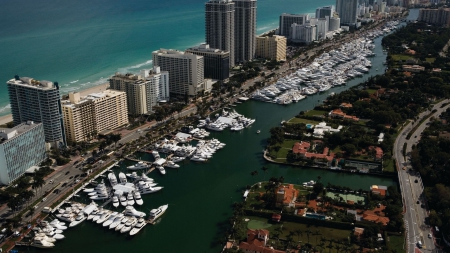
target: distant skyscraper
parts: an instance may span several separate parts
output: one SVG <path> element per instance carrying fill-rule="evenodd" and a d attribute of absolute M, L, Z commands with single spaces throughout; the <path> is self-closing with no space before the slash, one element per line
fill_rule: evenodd
<path fill-rule="evenodd" d="M 234 18 L 235 26 L 235 53 L 234 62 L 245 62 L 253 59 L 254 58 L 256 43 L 256 30 L 257 0 L 232 0 L 235 4 L 235 20 Z"/>
<path fill-rule="evenodd" d="M 160 49 L 152 53 L 153 65 L 160 67 L 161 71 L 169 71 L 169 85 L 170 93 L 181 95 L 187 95 L 194 96 L 204 88 L 204 62 L 202 56 L 191 54 L 186 54 L 181 51 L 169 49 Z"/>
<path fill-rule="evenodd" d="M 188 53 L 203 56 L 204 62 L 204 77 L 207 78 L 219 80 L 223 80 L 229 78 L 229 72 L 230 58 L 231 54 L 227 51 L 222 50 L 213 48 L 210 48 L 208 44 L 200 44 L 199 46 L 193 47 L 185 50 L 185 53 Z"/>
<path fill-rule="evenodd" d="M 325 18 L 326 16 L 333 17 L 334 11 L 334 6 L 323 6 L 325 7 L 320 7 L 316 9 L 316 11 L 315 18 Z"/>
<path fill-rule="evenodd" d="M 358 0 L 336 0 L 336 12 L 338 13 L 341 23 L 341 24 L 348 25 L 353 25 L 356 23 L 357 19 Z"/>
<path fill-rule="evenodd" d="M 230 53 L 229 58 L 229 65 L 232 67 L 235 63 L 234 57 L 235 51 L 235 3 L 230 0 L 211 0 L 205 4 L 205 29 L 206 43 L 209 44 L 211 48 L 221 49 Z"/>
<path fill-rule="evenodd" d="M 295 23 L 298 25 L 304 25 L 310 18 L 309 14 L 290 14 L 284 13 L 280 15 L 279 28 L 279 35 L 284 36 L 288 38 L 290 38 L 291 25 Z"/>
<path fill-rule="evenodd" d="M 0 128 L 0 184 L 7 185 L 21 176 L 30 168 L 34 166 L 38 166 L 46 157 L 46 149 L 44 137 L 44 129 L 42 123 L 36 123 L 32 121 L 28 121 L 28 122 L 20 124 L 12 128 Z"/>
<path fill-rule="evenodd" d="M 168 71 L 161 71 L 159 66 L 154 66 L 152 70 L 141 70 L 141 75 L 145 78 L 146 82 L 146 90 L 147 108 L 148 114 L 154 112 L 153 107 L 157 105 L 157 103 L 162 101 L 167 102 L 170 100 L 169 75 Z"/>
<path fill-rule="evenodd" d="M 12 79 L 7 82 L 12 115 L 15 126 L 28 121 L 39 122 L 43 124 L 45 136 L 45 141 L 55 147 L 66 144 L 60 101 L 59 84 L 48 81 L 40 81 L 27 77 L 20 78 L 16 75 L 16 79 Z"/>

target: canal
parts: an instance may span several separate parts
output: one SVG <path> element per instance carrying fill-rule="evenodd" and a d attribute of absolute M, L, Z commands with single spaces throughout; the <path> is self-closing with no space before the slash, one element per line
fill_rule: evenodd
<path fill-rule="evenodd" d="M 166 169 L 167 173 L 164 177 L 156 170 L 148 175 L 165 189 L 153 194 L 143 195 L 144 205 L 137 209 L 148 213 L 149 209 L 168 203 L 169 208 L 156 225 L 148 225 L 135 236 L 131 237 L 109 230 L 87 221 L 76 227 L 68 229 L 64 234 L 66 239 L 56 243 L 56 248 L 44 251 L 69 253 L 82 252 L 91 253 L 144 252 L 219 252 L 223 246 L 220 242 L 228 225 L 228 220 L 232 214 L 231 206 L 233 202 L 242 201 L 242 194 L 247 185 L 270 178 L 283 176 L 288 183 L 300 183 L 321 177 L 324 184 L 331 183 L 358 189 L 369 189 L 370 185 L 377 184 L 390 186 L 398 183 L 394 179 L 364 175 L 343 173 L 267 163 L 262 156 L 271 127 L 279 125 L 281 121 L 290 119 L 301 111 L 309 110 L 322 101 L 332 92 L 337 93 L 356 85 L 375 75 L 384 73 L 383 62 L 387 56 L 382 52 L 381 37 L 374 40 L 376 57 L 371 58 L 372 66 L 369 73 L 360 78 L 353 79 L 345 86 L 330 89 L 327 93 L 310 96 L 302 101 L 285 106 L 250 100 L 233 108 L 238 112 L 257 121 L 250 127 L 240 132 L 225 131 L 211 134 L 210 138 L 216 138 L 225 143 L 225 147 L 219 151 L 206 163 L 200 164 L 187 161 L 181 164 L 180 169 Z M 123 171 L 132 162 L 124 162 L 121 168 L 115 168 L 116 176 L 119 170 Z M 41 250 L 30 248 L 19 248 L 28 252 L 40 252 Z M 143 159 L 150 159 L 149 154 L 138 154 Z M 264 166 L 270 169 L 265 173 L 259 169 Z M 258 175 L 251 177 L 250 172 L 258 170 Z M 261 130 L 261 134 L 256 134 L 256 130 Z"/>

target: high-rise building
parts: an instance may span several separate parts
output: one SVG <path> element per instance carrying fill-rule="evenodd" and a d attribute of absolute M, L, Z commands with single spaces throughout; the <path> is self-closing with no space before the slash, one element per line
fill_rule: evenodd
<path fill-rule="evenodd" d="M 211 48 L 220 49 L 229 52 L 229 66 L 233 67 L 235 63 L 234 59 L 235 41 L 235 4 L 230 0 L 211 0 L 205 4 L 205 27 L 206 43 L 210 45 Z"/>
<path fill-rule="evenodd" d="M 146 82 L 146 88 L 147 110 L 149 114 L 153 112 L 153 107 L 157 105 L 159 101 L 160 102 L 168 102 L 170 99 L 169 76 L 169 73 L 166 71 L 161 71 L 159 66 L 154 66 L 152 70 L 141 70 L 141 75 L 145 78 Z"/>
<path fill-rule="evenodd" d="M 418 21 L 422 21 L 428 23 L 438 25 L 449 26 L 450 24 L 450 8 L 440 8 L 438 9 L 421 9 L 419 10 L 419 14 Z"/>
<path fill-rule="evenodd" d="M 332 17 L 331 19 L 330 17 L 329 26 L 329 31 L 335 31 L 339 29 L 340 27 L 340 18 L 336 17 Z"/>
<path fill-rule="evenodd" d="M 316 18 L 325 18 L 326 16 L 333 17 L 334 13 L 334 6 L 323 6 L 325 7 L 320 7 L 316 9 L 315 19 Z"/>
<path fill-rule="evenodd" d="M 336 12 L 338 13 L 341 23 L 341 24 L 348 25 L 352 25 L 356 24 L 357 18 L 358 0 L 336 0 Z"/>
<path fill-rule="evenodd" d="M 383 1 L 384 2 L 381 2 L 380 8 L 380 12 L 383 13 L 387 12 L 386 11 L 386 9 L 387 3 Z"/>
<path fill-rule="evenodd" d="M 309 14 L 290 14 L 284 13 L 280 15 L 279 26 L 279 35 L 284 36 L 288 38 L 290 38 L 290 31 L 291 25 L 295 23 L 298 25 L 302 25 L 307 23 L 307 22 L 310 18 Z"/>
<path fill-rule="evenodd" d="M 170 93 L 173 94 L 195 96 L 198 92 L 202 91 L 204 84 L 204 64 L 202 56 L 191 54 L 186 54 L 181 51 L 170 49 L 160 49 L 152 53 L 153 65 L 159 66 L 162 71 L 169 71 L 169 85 Z"/>
<path fill-rule="evenodd" d="M 245 62 L 253 59 L 255 51 L 256 43 L 256 30 L 257 0 L 233 0 L 235 7 L 235 17 L 234 21 L 235 25 L 235 33 L 234 44 L 235 42 L 234 60 L 236 63 Z"/>
<path fill-rule="evenodd" d="M 125 74 L 117 73 L 110 78 L 110 89 L 121 91 L 123 91 L 126 93 L 127 101 L 128 114 L 133 115 L 140 115 L 148 113 L 147 109 L 146 86 L 147 81 L 143 77 L 139 75 L 129 73 Z"/>
<path fill-rule="evenodd" d="M 282 36 L 274 35 L 270 37 L 269 36 L 261 37 L 256 37 L 256 48 L 255 57 L 258 57 L 270 59 L 278 61 L 282 61 L 286 60 L 286 48 L 287 42 L 286 37 Z"/>
<path fill-rule="evenodd" d="M 204 77 L 207 78 L 219 80 L 223 80 L 229 78 L 230 55 L 231 56 L 230 52 L 226 51 L 220 49 L 210 48 L 210 45 L 203 43 L 198 46 L 190 48 L 185 50 L 185 53 L 188 53 L 203 56 L 204 66 Z"/>
<path fill-rule="evenodd" d="M 32 121 L 28 121 L 28 122 L 20 124 L 12 128 L 0 128 L 0 184 L 7 185 L 21 176 L 30 168 L 34 166 L 38 166 L 46 157 L 46 146 L 44 136 L 44 128 L 42 123 L 36 123 Z"/>
<path fill-rule="evenodd" d="M 310 43 L 316 40 L 316 35 L 317 27 L 314 25 L 307 24 L 299 25 L 295 23 L 291 25 L 291 39 L 296 42 L 301 42 L 309 44 Z"/>
<path fill-rule="evenodd" d="M 98 134 L 108 132 L 117 128 L 128 124 L 127 103 L 126 93 L 122 91 L 112 90 L 106 90 L 104 91 L 90 94 L 84 97 L 80 97 L 80 93 L 76 92 L 69 93 L 68 99 L 61 101 L 62 105 L 64 117 L 64 126 L 66 130 L 68 140 L 75 142 L 86 141 Z"/>
<path fill-rule="evenodd" d="M 29 121 L 39 122 L 43 124 L 45 136 L 45 141 L 55 147 L 65 146 L 66 144 L 60 101 L 59 87 L 57 82 L 54 83 L 49 81 L 40 81 L 27 77 L 20 78 L 16 75 L 15 79 L 12 79 L 7 82 L 8 87 L 9 97 L 14 124 L 18 125 L 24 122 Z"/>
<path fill-rule="evenodd" d="M 317 40 L 321 40 L 325 39 L 329 30 L 329 18 L 327 15 L 327 18 L 318 18 L 316 26 L 317 26 L 317 30 L 316 37 L 317 35 Z"/>

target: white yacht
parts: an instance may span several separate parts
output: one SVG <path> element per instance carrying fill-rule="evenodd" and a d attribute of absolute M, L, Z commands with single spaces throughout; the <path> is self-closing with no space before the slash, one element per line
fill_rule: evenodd
<path fill-rule="evenodd" d="M 146 223 L 145 219 L 142 218 L 141 217 L 132 229 L 131 228 L 130 235 L 134 235 L 138 233 L 147 223 Z"/>
<path fill-rule="evenodd" d="M 132 206 L 127 206 L 124 211 L 124 215 L 133 216 L 141 218 L 146 216 L 147 215 L 143 212 L 138 211 Z"/>
<path fill-rule="evenodd" d="M 37 233 L 36 232 L 35 237 L 38 237 L 44 239 L 45 241 L 53 243 L 56 242 L 56 239 L 52 237 L 47 236 L 45 233 Z"/>
<path fill-rule="evenodd" d="M 101 209 L 101 211 L 100 209 L 98 213 L 97 211 L 97 213 L 92 219 L 93 222 L 97 222 L 98 219 L 103 216 L 106 212 L 106 210 Z"/>
<path fill-rule="evenodd" d="M 120 197 L 120 204 L 123 206 L 127 206 L 127 198 L 123 195 L 121 196 Z"/>
<path fill-rule="evenodd" d="M 130 178 L 135 180 L 140 179 L 140 175 L 139 177 L 138 174 L 134 171 L 131 173 L 127 173 L 126 176 Z"/>
<path fill-rule="evenodd" d="M 145 173 L 143 173 L 140 179 L 141 181 L 148 182 L 153 182 L 154 180 L 153 179 L 148 177 Z"/>
<path fill-rule="evenodd" d="M 137 222 L 137 218 L 133 217 L 131 217 L 125 224 L 120 231 L 120 233 L 125 233 L 129 232 L 132 228 L 133 227 L 134 227 Z"/>
<path fill-rule="evenodd" d="M 192 161 L 201 162 L 205 162 L 207 159 L 197 156 L 193 155 L 195 156 L 193 156 L 189 159 Z"/>
<path fill-rule="evenodd" d="M 172 162 L 177 163 L 177 162 L 181 162 L 181 161 L 185 160 L 185 157 L 181 157 L 176 156 L 172 157 Z"/>
<path fill-rule="evenodd" d="M 160 157 L 159 152 L 157 151 L 152 151 L 152 155 L 153 155 L 155 160 L 159 159 Z"/>
<path fill-rule="evenodd" d="M 85 220 L 86 220 L 87 217 L 85 215 L 81 214 L 79 214 L 69 225 L 69 227 L 73 227 L 79 224 Z"/>
<path fill-rule="evenodd" d="M 256 133 L 258 134 L 262 131 L 259 130 L 258 129 Z"/>
<path fill-rule="evenodd" d="M 114 207 L 118 207 L 120 205 L 118 196 L 114 195 L 112 199 L 112 203 Z"/>
<path fill-rule="evenodd" d="M 115 229 L 121 222 L 125 217 L 124 214 L 121 213 L 117 215 L 114 220 L 109 226 L 109 229 Z"/>
<path fill-rule="evenodd" d="M 61 220 L 64 221 L 69 222 L 69 223 L 73 221 L 74 219 L 74 214 L 68 211 L 66 213 L 62 214 L 56 214 L 56 217 Z"/>
<path fill-rule="evenodd" d="M 115 187 L 113 186 L 117 185 L 118 182 L 116 177 L 114 173 L 112 173 L 112 172 L 108 174 L 108 178 L 110 182 L 111 186 Z"/>
<path fill-rule="evenodd" d="M 120 172 L 119 175 L 119 180 L 121 184 L 126 184 L 127 182 L 126 175 L 122 172 Z"/>
<path fill-rule="evenodd" d="M 166 211 L 168 207 L 168 204 L 161 206 L 160 207 L 156 209 L 152 209 L 149 214 L 149 220 L 154 221 L 160 217 Z"/>
<path fill-rule="evenodd" d="M 173 168 L 178 168 L 181 166 L 172 161 L 168 161 L 166 165 L 166 167 Z"/>
<path fill-rule="evenodd" d="M 45 240 L 44 238 L 40 237 L 35 237 L 31 244 L 29 245 L 31 246 L 39 248 L 53 248 L 55 245 L 52 243 Z"/>
<path fill-rule="evenodd" d="M 133 195 L 130 191 L 127 195 L 127 205 L 129 206 L 133 206 L 135 203 L 133 196 Z"/>
<path fill-rule="evenodd" d="M 137 170 L 149 168 L 149 165 L 148 164 L 141 161 L 131 166 L 128 166 L 127 169 L 133 170 Z"/>
<path fill-rule="evenodd" d="M 90 214 L 89 215 L 87 218 L 87 220 L 91 220 L 98 214 L 99 210 L 95 210 Z"/>
<path fill-rule="evenodd" d="M 120 231 L 125 225 L 128 220 L 132 218 L 131 217 L 127 217 L 125 216 L 119 221 L 121 222 L 117 224 L 115 228 L 115 231 Z"/>
<path fill-rule="evenodd" d="M 140 189 L 139 190 L 140 194 L 147 194 L 156 192 L 162 189 L 164 187 L 159 186 L 157 187 L 151 187 Z"/>
<path fill-rule="evenodd" d="M 102 223 L 102 226 L 105 227 L 109 226 L 112 222 L 113 223 L 117 216 L 119 216 L 119 213 L 118 212 L 114 212 L 114 213 L 110 215 L 110 216 L 107 220 Z M 124 215 L 122 214 L 121 214 L 122 216 Z"/>
<path fill-rule="evenodd" d="M 159 170 L 162 175 L 165 175 L 166 174 L 165 170 L 163 166 L 157 166 L 156 168 Z"/>
<path fill-rule="evenodd" d="M 143 205 L 143 201 L 139 192 L 140 191 L 135 191 L 134 194 L 134 198 L 137 205 Z"/>
<path fill-rule="evenodd" d="M 107 220 L 111 215 L 111 212 L 109 211 L 105 211 L 99 218 L 96 222 L 97 224 L 101 224 Z"/>

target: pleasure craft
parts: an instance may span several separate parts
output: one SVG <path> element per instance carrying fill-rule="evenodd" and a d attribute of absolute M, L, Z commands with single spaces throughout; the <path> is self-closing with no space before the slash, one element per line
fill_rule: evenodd
<path fill-rule="evenodd" d="M 149 168 L 149 165 L 141 161 L 131 166 L 128 166 L 127 169 L 133 170 L 137 170 Z"/>
<path fill-rule="evenodd" d="M 120 197 L 120 204 L 123 206 L 127 206 L 127 198 L 123 195 L 121 196 Z"/>
<path fill-rule="evenodd" d="M 134 198 L 137 205 L 143 205 L 143 201 L 139 192 L 140 191 L 135 191 L 134 194 Z"/>
<path fill-rule="evenodd" d="M 135 180 L 140 179 L 140 175 L 139 177 L 136 172 L 131 172 L 133 173 L 127 173 L 126 176 L 130 178 Z"/>
<path fill-rule="evenodd" d="M 125 233 L 129 232 L 132 228 L 133 227 L 134 227 L 137 222 L 137 218 L 133 217 L 131 217 L 125 224 L 120 231 L 120 233 Z"/>
<path fill-rule="evenodd" d="M 75 219 L 75 220 L 70 223 L 69 226 L 69 227 L 73 227 L 79 224 L 85 220 L 86 220 L 87 217 L 84 215 L 83 214 L 79 214 Z"/>
<path fill-rule="evenodd" d="M 70 212 L 67 212 L 63 214 L 58 214 L 55 216 L 59 219 L 70 223 L 71 222 L 74 220 L 73 214 L 74 216 L 74 214 Z"/>
<path fill-rule="evenodd" d="M 259 130 L 258 129 L 256 133 L 258 134 L 262 131 Z"/>
<path fill-rule="evenodd" d="M 90 214 L 89 215 L 87 218 L 87 220 L 91 220 L 98 214 L 99 210 L 95 210 Z"/>
<path fill-rule="evenodd" d="M 159 151 L 152 151 L 152 155 L 153 155 L 155 160 L 159 159 L 160 157 L 159 153 L 157 152 Z"/>
<path fill-rule="evenodd" d="M 165 175 L 166 174 L 165 170 L 163 166 L 158 166 L 156 167 L 160 172 L 161 174 Z"/>
<path fill-rule="evenodd" d="M 148 177 L 145 173 L 143 173 L 140 179 L 140 181 L 149 182 L 153 182 L 154 180 L 153 179 Z"/>
<path fill-rule="evenodd" d="M 176 163 L 179 162 L 183 161 L 185 158 L 186 157 L 179 157 L 175 156 L 173 157 L 172 158 L 172 162 Z"/>
<path fill-rule="evenodd" d="M 195 156 L 195 155 L 189 160 L 197 162 L 204 162 L 207 160 L 198 156 Z"/>
<path fill-rule="evenodd" d="M 115 187 L 113 186 L 117 185 L 118 181 L 117 183 L 117 179 L 114 173 L 109 173 L 108 176 L 108 178 L 110 182 L 111 186 Z"/>
<path fill-rule="evenodd" d="M 161 206 L 160 207 L 156 209 L 152 209 L 149 214 L 149 218 L 151 221 L 155 221 L 157 219 L 167 210 L 168 206 L 168 204 Z"/>
<path fill-rule="evenodd" d="M 134 235 L 138 233 L 147 223 L 146 223 L 145 219 L 142 218 L 141 217 L 132 229 L 131 228 L 130 235 Z"/>
<path fill-rule="evenodd" d="M 113 223 L 116 218 L 119 214 L 118 212 L 113 212 L 115 213 L 111 214 L 107 220 L 103 222 L 102 226 L 105 227 L 106 227 Z M 122 215 L 123 217 L 123 214 Z"/>
<path fill-rule="evenodd" d="M 121 222 L 125 217 L 124 214 L 121 213 L 117 215 L 114 220 L 109 226 L 109 229 L 115 229 Z"/>
<path fill-rule="evenodd" d="M 166 165 L 166 167 L 173 168 L 179 168 L 180 166 L 172 161 L 168 161 Z"/>
<path fill-rule="evenodd" d="M 52 237 L 47 236 L 45 233 L 36 233 L 35 236 L 43 239 L 48 242 L 52 243 L 56 242 L 56 239 Z"/>
<path fill-rule="evenodd" d="M 92 219 L 93 222 L 97 222 L 98 219 L 103 216 L 106 212 L 106 210 L 101 209 Z"/>
<path fill-rule="evenodd" d="M 33 241 L 30 245 L 31 246 L 39 248 L 53 248 L 55 245 L 52 243 L 47 241 L 43 238 L 39 237 L 35 237 Z"/>
<path fill-rule="evenodd" d="M 119 175 L 119 180 L 121 184 L 126 184 L 127 182 L 127 180 L 125 174 L 122 172 L 120 172 Z"/>
<path fill-rule="evenodd" d="M 127 196 L 127 205 L 129 206 L 133 206 L 135 202 L 133 196 L 133 195 L 130 191 Z"/>
<path fill-rule="evenodd" d="M 124 215 L 131 216 L 133 216 L 141 218 L 146 216 L 147 215 L 143 212 L 138 211 L 132 206 L 127 206 L 124 211 Z"/>
<path fill-rule="evenodd" d="M 156 192 L 162 189 L 164 187 L 159 186 L 157 187 L 150 187 L 142 189 L 139 189 L 140 194 L 147 194 Z"/>
<path fill-rule="evenodd" d="M 111 215 L 111 212 L 109 211 L 105 211 L 99 218 L 96 222 L 97 224 L 101 224 L 107 220 Z"/>
<path fill-rule="evenodd" d="M 97 195 L 91 196 L 90 199 L 93 200 L 99 200 L 108 199 L 109 197 L 110 196 L 106 193 L 100 193 Z"/>
<path fill-rule="evenodd" d="M 114 195 L 116 196 L 113 196 L 112 201 L 112 203 L 114 207 L 118 207 L 120 204 L 118 196 Z"/>
<path fill-rule="evenodd" d="M 128 222 L 129 219 L 131 219 L 131 217 L 127 217 L 125 216 L 119 221 L 121 222 L 117 224 L 115 228 L 115 231 L 119 231 L 125 226 L 126 222 Z"/>

